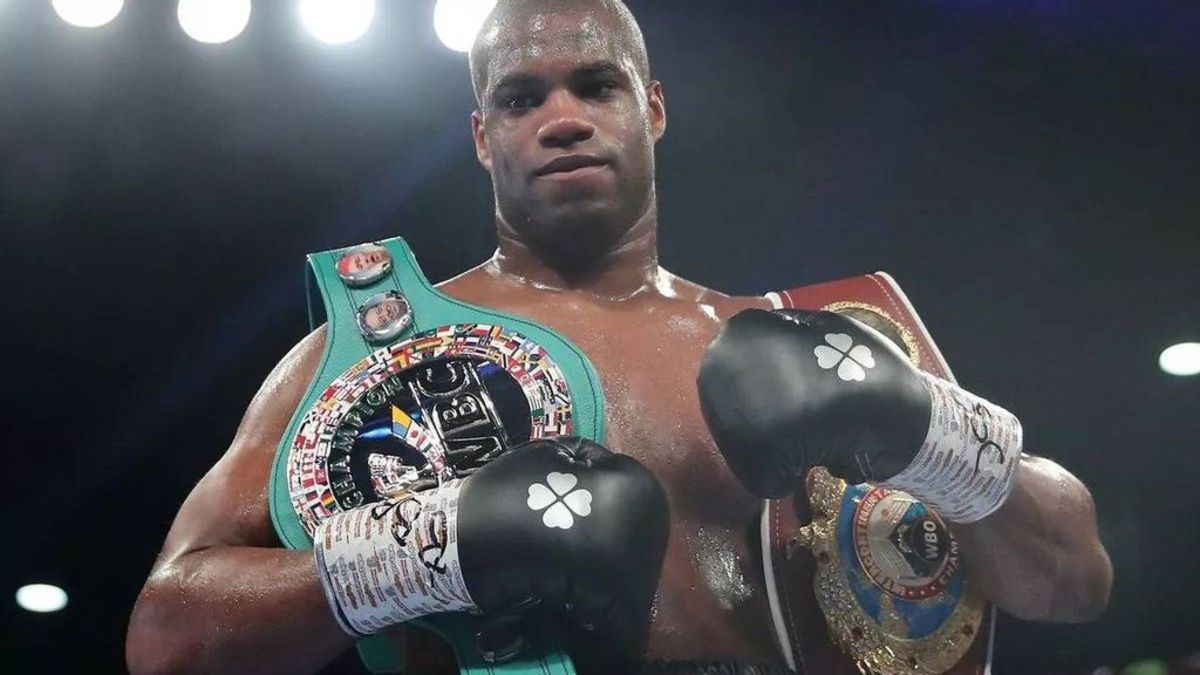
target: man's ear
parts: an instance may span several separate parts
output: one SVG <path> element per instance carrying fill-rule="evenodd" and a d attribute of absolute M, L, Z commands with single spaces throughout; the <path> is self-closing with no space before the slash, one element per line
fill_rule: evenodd
<path fill-rule="evenodd" d="M 665 132 L 666 126 L 666 121 L 665 98 L 661 82 L 657 81 L 651 81 L 647 87 L 648 104 L 650 115 L 651 129 L 653 137 L 656 142 L 662 137 Z"/>
<path fill-rule="evenodd" d="M 490 172 L 492 167 L 491 156 L 484 131 L 484 122 L 482 113 L 478 110 L 474 110 L 471 116 L 472 134 L 478 161 L 486 170 Z"/>

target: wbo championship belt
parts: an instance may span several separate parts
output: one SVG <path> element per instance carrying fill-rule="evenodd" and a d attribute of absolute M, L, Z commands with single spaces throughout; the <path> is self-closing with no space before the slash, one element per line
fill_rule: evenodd
<path fill-rule="evenodd" d="M 799 673 L 822 674 L 877 673 L 881 675 L 951 673 L 981 675 L 989 671 L 994 614 L 966 577 L 956 541 L 940 516 L 908 494 L 867 484 L 848 485 L 817 466 L 807 474 L 805 495 L 766 502 L 760 527 L 769 602 L 776 633 L 790 667 Z M 954 376 L 909 302 L 891 276 L 881 272 L 767 295 L 776 308 L 822 309 L 846 314 L 882 332 L 899 345 L 917 367 L 952 382 Z"/>
<path fill-rule="evenodd" d="M 394 239 L 308 255 L 310 324 L 326 317 L 326 346 L 317 370 L 277 449 L 269 483 L 270 511 L 275 530 L 288 549 L 310 549 L 316 525 L 332 514 L 382 500 L 399 493 L 420 491 L 471 473 L 516 445 L 534 438 L 573 434 L 604 443 L 604 398 L 598 374 L 583 352 L 557 333 L 525 319 L 461 302 L 436 291 L 421 272 L 405 241 Z M 460 613 L 429 616 L 409 623 L 434 632 L 449 644 L 461 673 L 574 675 L 574 668 L 553 627 L 534 623 L 521 635 L 499 645 L 486 634 L 480 617 Z M 405 644 L 386 632 L 358 641 L 361 661 L 373 672 L 405 672 Z M 438 541 L 421 555 L 435 555 Z"/>

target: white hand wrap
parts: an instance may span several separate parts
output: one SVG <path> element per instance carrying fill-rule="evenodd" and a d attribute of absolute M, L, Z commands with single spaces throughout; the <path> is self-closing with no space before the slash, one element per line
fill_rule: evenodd
<path fill-rule="evenodd" d="M 314 535 L 314 553 L 317 570 L 332 610 L 342 628 L 353 637 L 361 637 L 414 618 L 435 613 L 475 609 L 464 581 L 458 556 L 457 533 L 458 499 L 462 481 L 451 481 L 435 490 L 399 497 L 332 515 L 320 524 Z"/>
<path fill-rule="evenodd" d="M 923 445 L 907 468 L 881 484 L 885 487 L 904 491 L 923 501 L 947 521 L 970 524 L 990 515 L 1006 501 L 1015 483 L 1022 450 L 1022 430 L 1019 420 L 1011 413 L 946 381 L 923 372 L 921 376 L 930 396 L 932 408 L 929 429 Z"/>

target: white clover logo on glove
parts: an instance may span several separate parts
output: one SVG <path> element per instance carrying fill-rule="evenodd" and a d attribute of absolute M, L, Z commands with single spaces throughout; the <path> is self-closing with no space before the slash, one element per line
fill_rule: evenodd
<path fill-rule="evenodd" d="M 529 486 L 527 504 L 530 509 L 536 511 L 545 510 L 542 516 L 543 523 L 550 528 L 568 529 L 574 525 L 574 515 L 585 517 L 591 513 L 592 494 L 586 489 L 575 489 L 578 482 L 577 476 L 569 473 L 551 472 L 546 476 L 546 484 L 536 483 Z"/>
<path fill-rule="evenodd" d="M 825 335 L 826 344 L 815 346 L 814 351 L 818 365 L 822 368 L 827 370 L 836 367 L 838 376 L 845 381 L 864 381 L 866 376 L 866 369 L 875 367 L 875 361 L 869 347 L 862 345 L 854 345 L 853 340 L 849 335 L 842 333 L 830 333 Z"/>

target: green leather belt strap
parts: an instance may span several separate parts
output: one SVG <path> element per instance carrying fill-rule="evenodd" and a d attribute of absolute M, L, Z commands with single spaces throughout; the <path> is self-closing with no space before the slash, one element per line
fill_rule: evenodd
<path fill-rule="evenodd" d="M 560 335 L 532 321 L 458 301 L 435 290 L 421 272 L 408 246 L 400 237 L 377 243 L 387 248 L 393 260 L 390 274 L 362 288 L 350 288 L 340 278 L 335 265 L 344 248 L 309 255 L 310 275 L 309 300 L 310 322 L 316 325 L 319 314 L 313 298 L 312 283 L 319 290 L 328 324 L 323 358 L 277 449 L 269 484 L 270 515 L 276 531 L 287 548 L 298 550 L 311 549 L 310 537 L 294 511 L 287 485 L 287 460 L 299 423 L 331 381 L 384 344 L 370 344 L 361 336 L 356 321 L 356 310 L 369 297 L 386 290 L 397 290 L 405 296 L 412 310 L 413 323 L 392 342 L 445 325 L 471 323 L 495 324 L 522 334 L 541 345 L 565 373 L 572 399 L 572 433 L 604 442 L 604 398 L 598 374 L 581 350 Z M 467 614 L 446 615 L 420 620 L 421 625 L 441 635 L 452 645 L 462 674 L 526 675 L 537 674 L 573 675 L 574 667 L 552 631 L 542 626 L 525 636 L 528 644 L 519 656 L 502 664 L 486 664 L 476 645 L 477 619 Z M 359 641 L 359 651 L 365 665 L 374 672 L 404 672 L 401 658 L 382 635 Z"/>

